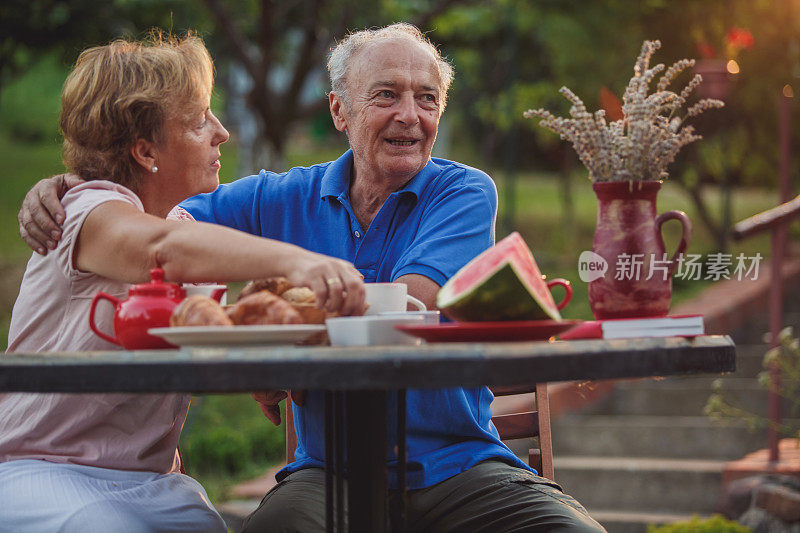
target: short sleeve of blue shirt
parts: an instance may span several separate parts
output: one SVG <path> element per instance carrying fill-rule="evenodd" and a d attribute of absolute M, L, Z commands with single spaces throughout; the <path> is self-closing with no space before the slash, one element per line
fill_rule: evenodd
<path fill-rule="evenodd" d="M 421 213 L 418 227 L 412 239 L 399 257 L 389 277 L 393 280 L 405 274 L 419 274 L 427 276 L 441 286 L 464 264 L 494 243 L 495 215 L 497 208 L 497 194 L 492 180 L 480 170 L 442 160 L 433 160 L 440 170 L 435 180 L 429 180 L 419 192 L 416 209 Z"/>

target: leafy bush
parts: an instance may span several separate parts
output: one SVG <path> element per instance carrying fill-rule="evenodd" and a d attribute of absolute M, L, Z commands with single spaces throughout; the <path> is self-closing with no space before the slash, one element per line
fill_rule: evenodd
<path fill-rule="evenodd" d="M 228 427 L 214 427 L 202 432 L 196 432 L 191 438 L 187 439 L 187 445 L 183 451 L 184 457 L 188 464 L 192 465 L 192 469 L 203 470 L 220 470 L 232 474 L 244 469 L 252 452 L 252 445 L 249 439 L 241 433 L 232 430 Z"/>
<path fill-rule="evenodd" d="M 751 412 L 738 406 L 735 400 L 727 397 L 722 389 L 720 379 L 714 382 L 714 391 L 707 401 L 704 412 L 713 420 L 723 423 L 739 420 L 744 421 L 751 431 L 770 427 L 782 436 L 800 438 L 800 426 L 796 422 L 796 418 L 800 413 L 800 339 L 794 336 L 793 327 L 787 327 L 779 332 L 779 344 L 766 352 L 763 362 L 764 371 L 758 375 L 760 385 L 768 390 L 773 391 L 769 370 L 773 364 L 779 368 L 781 377 L 778 389 L 774 390 L 784 401 L 787 405 L 786 413 L 784 413 L 782 423 L 778 424 L 762 415 Z M 766 334 L 764 339 L 767 343 L 771 334 Z"/>
<path fill-rule="evenodd" d="M 752 529 L 737 522 L 729 520 L 720 515 L 714 515 L 712 518 L 702 519 L 695 516 L 690 521 L 678 522 L 661 526 L 648 526 L 647 533 L 751 533 Z"/>
<path fill-rule="evenodd" d="M 0 129 L 12 139 L 25 143 L 60 142 L 59 126 L 60 100 L 60 92 L 67 73 L 67 67 L 61 64 L 56 55 L 50 55 L 37 62 L 24 74 L 2 87 L 2 98 L 0 102 Z"/>
<path fill-rule="evenodd" d="M 252 471 L 254 466 L 265 466 L 280 461 L 284 453 L 285 430 L 283 425 L 276 427 L 264 417 L 256 403 L 248 393 L 239 395 L 220 395 L 198 397 L 194 398 L 190 414 L 181 437 L 181 451 L 188 472 L 200 475 L 207 473 L 225 473 L 234 477 Z"/>

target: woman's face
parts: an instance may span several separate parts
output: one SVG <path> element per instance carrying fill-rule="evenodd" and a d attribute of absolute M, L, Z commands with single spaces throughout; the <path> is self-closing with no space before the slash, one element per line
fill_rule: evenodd
<path fill-rule="evenodd" d="M 188 115 L 180 113 L 168 119 L 165 124 L 165 142 L 157 149 L 157 164 L 159 177 L 164 177 L 164 186 L 169 187 L 184 198 L 215 190 L 219 184 L 220 156 L 219 146 L 228 140 L 229 134 L 206 104 L 203 110 L 199 105 L 197 111 Z"/>

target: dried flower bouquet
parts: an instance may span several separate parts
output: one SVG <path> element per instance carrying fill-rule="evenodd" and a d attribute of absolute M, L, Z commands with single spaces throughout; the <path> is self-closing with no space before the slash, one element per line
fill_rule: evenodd
<path fill-rule="evenodd" d="M 694 60 L 682 59 L 673 64 L 658 81 L 655 92 L 648 94 L 652 80 L 665 68 L 664 63 L 648 68 L 653 53 L 662 46 L 659 40 L 644 42 L 634 68 L 634 73 L 623 95 L 623 119 L 607 123 L 604 110 L 589 113 L 581 99 L 565 86 L 558 91 L 571 102 L 570 118 L 557 117 L 544 109 L 529 110 L 524 113 L 525 118 L 541 117 L 540 125 L 551 130 L 572 143 L 580 159 L 589 171 L 589 177 L 594 182 L 645 180 L 660 180 L 668 177 L 666 169 L 682 147 L 701 138 L 691 125 L 683 125 L 686 120 L 708 109 L 724 107 L 722 100 L 703 99 L 687 109 L 683 117 L 675 116 L 692 92 L 703 80 L 698 73 L 679 94 L 666 89 L 679 73 L 695 64 Z"/>

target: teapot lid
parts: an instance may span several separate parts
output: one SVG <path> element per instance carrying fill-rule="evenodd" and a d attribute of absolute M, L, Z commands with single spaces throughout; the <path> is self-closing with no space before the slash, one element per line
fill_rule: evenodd
<path fill-rule="evenodd" d="M 150 270 L 151 281 L 148 283 L 133 285 L 129 290 L 129 296 L 160 296 L 171 298 L 186 296 L 183 288 L 174 283 L 164 282 L 164 269 L 157 267 Z"/>

